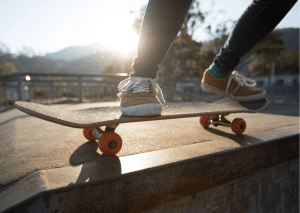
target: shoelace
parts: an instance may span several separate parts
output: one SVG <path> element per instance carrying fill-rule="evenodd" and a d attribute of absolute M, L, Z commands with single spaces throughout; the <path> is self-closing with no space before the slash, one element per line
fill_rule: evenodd
<path fill-rule="evenodd" d="M 125 92 L 133 88 L 134 88 L 132 93 L 143 92 L 149 92 L 150 83 L 151 83 L 153 90 L 160 103 L 164 105 L 165 101 L 163 97 L 162 92 L 160 88 L 156 82 L 153 79 L 149 78 L 134 77 L 130 77 L 120 82 L 120 83 L 118 86 L 119 93 L 116 95 L 119 97 L 117 101 L 119 101 L 122 96 L 123 96 Z"/>
<path fill-rule="evenodd" d="M 253 80 L 249 78 L 244 77 L 240 75 L 239 74 L 237 71 L 233 71 L 230 77 L 229 78 L 227 85 L 226 92 L 227 93 L 232 80 L 236 81 L 238 85 L 236 89 L 232 92 L 234 93 L 236 92 L 238 88 L 243 86 L 246 85 L 252 87 L 254 87 L 256 84 L 255 80 Z M 250 82 L 252 82 L 252 84 L 247 83 L 247 81 Z"/>

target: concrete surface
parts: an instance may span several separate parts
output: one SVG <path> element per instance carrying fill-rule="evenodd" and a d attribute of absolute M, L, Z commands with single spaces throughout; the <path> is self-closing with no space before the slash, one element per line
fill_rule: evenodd
<path fill-rule="evenodd" d="M 278 138 L 282 133 L 286 134 L 299 133 L 299 104 L 280 105 L 270 105 L 263 113 L 231 115 L 227 118 L 243 117 L 247 123 L 247 128 L 243 136 L 237 136 L 232 133 L 230 128 L 224 127 L 211 127 L 205 130 L 200 126 L 198 118 L 191 118 L 171 120 L 146 122 L 134 124 L 124 124 L 119 126 L 116 131 L 123 138 L 123 147 L 117 156 L 113 157 L 102 155 L 98 148 L 97 143 L 87 141 L 83 136 L 81 130 L 58 125 L 29 116 L 15 109 L 9 110 L 0 114 L 0 160 L 1 164 L 0 171 L 0 191 L 2 195 L 21 181 L 27 178 L 32 178 L 31 174 L 38 179 L 45 170 L 63 167 L 65 173 L 70 168 L 74 174 L 70 180 L 69 184 L 74 182 L 81 183 L 97 181 L 99 177 L 103 177 L 103 165 L 116 164 L 120 165 L 108 169 L 108 174 L 119 174 L 130 171 L 132 164 L 128 163 L 122 167 L 119 159 L 140 156 L 140 153 L 154 153 L 153 151 L 161 152 L 161 154 L 144 158 L 144 163 L 139 164 L 141 169 L 148 165 L 153 165 L 162 159 L 156 156 L 164 156 L 166 151 L 177 149 L 172 155 L 175 160 L 184 160 L 181 155 L 192 158 L 198 155 L 197 150 L 202 150 L 205 155 L 252 144 L 257 138 L 273 135 Z M 75 109 L 90 107 L 99 107 L 99 103 L 91 103 L 87 104 L 74 104 L 56 105 L 60 107 Z M 38 185 L 35 193 L 50 190 L 49 185 Z M 95 171 L 95 167 L 88 167 L 92 164 L 96 164 L 98 169 L 96 173 L 90 171 Z M 196 146 L 191 149 L 186 150 L 186 147 Z M 48 177 L 47 182 L 53 179 Z M 136 160 L 132 163 L 140 161 Z"/>
<path fill-rule="evenodd" d="M 20 179 L 36 171 L 81 164 L 97 161 L 105 158 L 99 149 L 97 143 L 87 141 L 84 137 L 81 129 L 76 129 L 59 125 L 35 118 L 19 111 L 14 109 L 1 113 L 0 122 L 0 133 L 1 137 L 0 148 L 0 189 L 8 184 Z M 233 134 L 230 128 L 221 126 L 204 129 L 199 125 L 199 118 L 186 118 L 179 119 L 126 124 L 121 125 L 115 130 L 122 138 L 123 142 L 123 146 L 121 150 L 118 154 L 119 157 L 165 149 L 214 140 L 225 138 L 234 138 L 238 137 Z M 241 117 L 245 119 L 247 123 L 247 128 L 244 134 L 247 135 L 251 133 L 287 126 L 299 123 L 299 105 L 272 105 L 267 107 L 263 113 L 247 114 L 237 114 L 228 116 L 229 120 L 237 117 Z M 95 107 L 99 105 L 98 103 L 85 104 L 57 105 L 59 107 L 74 109 L 89 107 Z M 294 116 L 287 116 L 284 114 L 291 114 Z"/>
<path fill-rule="evenodd" d="M 0 211 L 7 210 L 6 212 L 64 212 L 68 211 L 101 212 L 138 212 L 142 211 L 173 212 L 174 208 L 171 204 L 175 202 L 176 210 L 183 212 L 198 212 L 202 210 L 206 212 L 225 212 L 231 209 L 234 212 L 274 212 L 274 208 L 277 212 L 298 212 L 299 190 L 299 124 L 290 126 L 253 133 L 246 136 L 233 139 L 227 138 L 146 153 L 122 157 L 115 156 L 92 163 L 55 169 L 39 171 L 14 184 L 0 195 Z M 233 199 L 229 197 L 222 198 L 226 193 L 234 195 Z M 208 203 L 198 200 L 204 196 L 208 199 Z"/>

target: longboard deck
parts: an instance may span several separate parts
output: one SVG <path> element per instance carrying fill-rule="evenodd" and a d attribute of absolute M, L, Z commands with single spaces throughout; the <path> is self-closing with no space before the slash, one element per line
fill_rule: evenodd
<path fill-rule="evenodd" d="M 206 115 L 240 113 L 253 113 L 261 111 L 269 104 L 266 98 L 259 101 L 249 102 L 238 102 L 227 98 L 211 103 L 172 103 L 163 105 L 162 116 L 132 117 L 123 116 L 120 111 L 119 107 L 105 107 L 76 110 L 67 110 L 59 109 L 56 107 L 27 102 L 19 101 L 14 104 L 19 110 L 35 117 L 66 126 L 77 128 L 95 128 L 97 127 L 122 123 L 137 122 L 182 118 L 189 117 L 196 117 Z"/>

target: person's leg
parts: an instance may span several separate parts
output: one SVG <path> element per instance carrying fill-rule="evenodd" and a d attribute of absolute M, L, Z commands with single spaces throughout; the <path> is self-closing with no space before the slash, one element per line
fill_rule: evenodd
<path fill-rule="evenodd" d="M 283 3 L 281 1 L 271 0 L 254 0 L 237 22 L 233 30 L 220 52 L 215 58 L 211 66 L 204 72 L 201 84 L 202 89 L 225 96 L 238 101 L 254 101 L 262 99 L 266 97 L 266 92 L 262 89 L 255 87 L 255 81 L 246 78 L 240 75 L 236 71 L 232 72 L 235 66 L 237 66 L 242 56 L 246 53 L 260 41 L 277 26 L 277 25 L 284 17 L 297 1 L 295 0 L 288 0 Z"/>
<path fill-rule="evenodd" d="M 139 77 L 150 78 L 154 79 L 156 77 L 158 69 L 158 64 L 160 64 L 167 52 L 174 39 L 178 33 L 184 21 L 190 7 L 192 0 L 149 0 L 145 14 L 142 24 L 141 32 L 139 42 L 138 44 L 137 57 L 135 57 L 132 67 L 134 74 L 130 75 L 133 77 L 137 76 Z"/>
<path fill-rule="evenodd" d="M 118 96 L 121 102 L 120 105 L 120 109 L 123 115 L 128 116 L 150 116 L 161 115 L 162 110 L 162 106 L 165 102 L 161 89 L 153 79 L 155 79 L 158 71 L 158 66 L 165 56 L 169 48 L 180 29 L 189 9 L 192 0 L 149 0 L 142 25 L 137 55 L 132 66 L 134 73 L 128 78 L 121 82 L 118 87 L 119 92 Z"/>
<path fill-rule="evenodd" d="M 238 20 L 229 37 L 217 56 L 214 58 L 212 66 L 210 68 L 215 68 L 216 72 L 220 75 L 225 76 L 231 72 L 238 64 L 242 56 L 258 43 L 268 34 L 272 31 L 291 9 L 298 0 L 288 0 L 284 1 L 272 0 L 254 0 L 250 6 L 246 10 Z"/>

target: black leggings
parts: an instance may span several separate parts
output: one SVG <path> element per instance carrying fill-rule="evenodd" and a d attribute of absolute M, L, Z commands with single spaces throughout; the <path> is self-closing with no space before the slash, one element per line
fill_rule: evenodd
<path fill-rule="evenodd" d="M 156 78 L 158 67 L 166 54 L 169 48 L 179 31 L 184 21 L 193 0 L 149 0 L 143 21 L 141 30 L 140 39 L 138 45 L 137 55 L 132 66 L 134 72 L 133 76 L 152 78 Z M 245 11 L 239 19 L 233 29 L 229 37 L 217 56 L 214 58 L 213 63 L 220 68 L 225 73 L 231 72 L 238 64 L 242 56 L 246 53 L 274 29 L 295 4 L 298 0 L 287 0 L 283 1 L 275 0 L 254 0 L 251 4 Z"/>

